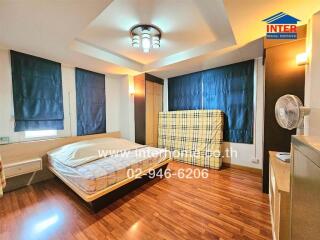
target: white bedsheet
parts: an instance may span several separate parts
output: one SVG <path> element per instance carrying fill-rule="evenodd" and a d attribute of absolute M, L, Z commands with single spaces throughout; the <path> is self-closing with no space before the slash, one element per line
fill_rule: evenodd
<path fill-rule="evenodd" d="M 142 170 L 142 171 L 156 164 L 166 160 L 170 153 L 164 149 L 155 148 L 146 146 L 126 152 L 126 154 L 117 154 L 83 164 L 75 167 L 71 167 L 64 164 L 56 158 L 52 158 L 49 153 L 49 165 L 74 184 L 86 193 L 91 194 L 110 186 L 127 178 L 128 174 L 128 169 L 132 169 L 137 171 Z"/>

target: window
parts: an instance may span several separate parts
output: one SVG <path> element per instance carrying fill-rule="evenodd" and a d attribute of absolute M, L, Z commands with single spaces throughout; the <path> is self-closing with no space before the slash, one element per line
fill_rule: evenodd
<path fill-rule="evenodd" d="M 106 110 L 105 79 L 105 75 L 89 71 L 82 69 L 76 68 L 76 84 L 77 118 L 77 132 L 78 136 L 93 134 L 104 133 L 106 132 Z"/>
<path fill-rule="evenodd" d="M 204 109 L 214 109 L 221 110 L 225 113 L 224 140 L 228 142 L 243 143 L 253 144 L 253 106 L 254 84 L 254 60 L 251 60 L 229 65 L 181 76 L 170 78 L 168 82 L 168 99 L 169 111 Z"/>
<path fill-rule="evenodd" d="M 57 130 L 41 130 L 39 131 L 25 131 L 25 138 L 39 138 L 48 137 L 57 136 Z"/>
<path fill-rule="evenodd" d="M 50 129 L 61 130 L 64 128 L 64 119 L 63 104 L 62 87 L 61 64 L 56 62 L 25 54 L 13 51 L 11 51 L 11 62 L 12 74 L 13 94 L 14 106 L 15 128 L 15 132 L 46 130 Z"/>
<path fill-rule="evenodd" d="M 172 78 L 168 82 L 169 111 L 174 110 L 174 111 L 181 110 L 193 110 L 202 109 L 202 86 L 201 73 L 194 73 L 192 74 L 184 75 Z"/>

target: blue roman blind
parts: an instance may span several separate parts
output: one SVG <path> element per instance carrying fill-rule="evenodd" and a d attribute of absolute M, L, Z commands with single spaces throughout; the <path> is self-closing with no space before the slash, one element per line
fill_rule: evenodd
<path fill-rule="evenodd" d="M 61 64 L 56 62 L 25 54 L 13 51 L 10 50 L 11 60 L 13 91 L 15 122 L 15 131 L 17 132 L 31 130 L 60 130 L 64 128 L 63 96 L 62 89 Z"/>
<path fill-rule="evenodd" d="M 106 107 L 105 84 L 105 75 L 93 72 L 78 68 L 76 68 L 76 84 L 77 118 L 77 132 L 78 136 L 85 135 L 102 133 L 106 133 Z"/>
<path fill-rule="evenodd" d="M 253 107 L 254 85 L 254 60 L 247 61 L 225 66 L 207 70 L 168 79 L 169 105 L 169 111 L 196 109 L 213 109 L 222 110 L 225 114 L 224 137 L 224 141 L 239 143 L 253 143 Z"/>
<path fill-rule="evenodd" d="M 202 92 L 201 73 L 194 73 L 186 75 L 170 78 L 168 85 L 169 111 L 186 110 L 196 110 L 202 108 Z"/>
<path fill-rule="evenodd" d="M 251 60 L 243 62 L 208 70 L 202 72 L 203 89 L 203 109 L 217 109 L 222 110 L 225 114 L 224 137 L 225 141 L 239 143 L 253 143 L 253 106 L 254 84 L 254 60 Z"/>

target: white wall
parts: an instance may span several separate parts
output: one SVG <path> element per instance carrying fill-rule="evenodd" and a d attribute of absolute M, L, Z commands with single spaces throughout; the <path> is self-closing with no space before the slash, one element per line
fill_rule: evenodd
<path fill-rule="evenodd" d="M 110 77 L 106 74 L 106 111 L 107 123 L 106 121 L 107 132 L 121 131 L 125 138 L 134 139 L 133 101 L 129 96 L 129 77 Z M 9 51 L 7 50 L 0 50 L 0 137 L 9 137 L 11 142 L 16 142 L 29 140 L 31 139 L 25 139 L 24 132 L 14 132 L 14 115 L 12 91 L 12 84 L 10 58 Z M 71 136 L 77 136 L 76 98 L 75 81 L 75 68 L 72 66 L 66 66 L 62 64 L 62 78 L 63 90 L 64 112 L 64 130 L 58 132 L 58 137 Z"/>
<path fill-rule="evenodd" d="M 61 68 L 62 74 L 63 98 L 64 110 L 64 130 L 60 131 L 58 131 L 58 135 L 61 136 L 76 136 L 77 134 L 77 128 L 76 103 L 75 82 L 75 70 L 73 67 L 63 66 L 63 64 Z"/>
<path fill-rule="evenodd" d="M 121 79 L 106 78 L 106 101 L 107 102 L 106 107 L 106 124 L 107 132 L 119 131 L 120 129 L 120 102 L 119 104 L 121 97 Z"/>
<path fill-rule="evenodd" d="M 134 141 L 135 139 L 135 132 L 134 111 L 134 95 L 130 95 L 129 92 L 129 86 L 132 86 L 134 83 L 133 76 L 126 76 L 121 79 L 120 93 L 121 91 L 121 98 L 119 103 L 120 119 L 120 124 L 121 134 L 123 138 Z"/>
<path fill-rule="evenodd" d="M 13 137 L 11 132 L 10 129 L 13 129 L 13 114 L 12 95 L 12 91 L 9 91 L 12 89 L 11 74 L 11 68 L 10 63 L 9 52 L 6 50 L 0 50 L 0 136 L 8 136 Z"/>
<path fill-rule="evenodd" d="M 168 79 L 164 79 L 163 94 L 163 111 L 168 111 Z"/>
<path fill-rule="evenodd" d="M 305 105 L 311 108 L 311 112 L 310 116 L 305 118 L 305 133 L 308 135 L 315 135 L 320 136 L 320 99 L 319 95 L 320 91 L 320 11 L 319 13 L 314 14 L 308 23 L 306 47 L 309 58 L 309 63 L 306 67 L 305 88 Z"/>
<path fill-rule="evenodd" d="M 255 168 L 262 169 L 263 149 L 263 140 L 264 118 L 264 68 L 262 64 L 262 58 L 256 58 L 255 61 L 255 66 L 254 81 L 255 85 L 254 104 L 254 144 L 225 143 L 223 145 L 223 149 L 229 148 L 237 152 L 237 155 L 234 155 L 230 158 L 224 158 L 223 162 L 249 167 Z M 168 111 L 168 81 L 169 80 L 165 79 L 164 84 L 164 111 Z"/>

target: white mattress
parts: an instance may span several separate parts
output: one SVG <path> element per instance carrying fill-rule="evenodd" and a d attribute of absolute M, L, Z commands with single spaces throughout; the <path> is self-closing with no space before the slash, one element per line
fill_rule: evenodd
<path fill-rule="evenodd" d="M 100 159 L 75 167 L 71 167 L 64 164 L 56 159 L 49 157 L 49 165 L 74 184 L 86 193 L 91 194 L 101 190 L 125 179 L 128 175 L 128 169 L 139 170 L 144 170 L 156 164 L 166 160 L 168 157 L 168 150 L 150 147 L 144 147 L 134 150 L 128 151 L 125 156 L 121 154 L 109 156 L 105 158 Z"/>

